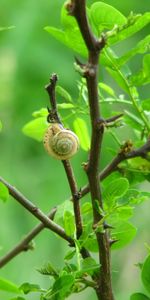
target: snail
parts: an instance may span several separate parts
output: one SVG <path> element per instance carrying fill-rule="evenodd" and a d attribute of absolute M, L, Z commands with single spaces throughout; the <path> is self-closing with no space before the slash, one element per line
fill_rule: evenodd
<path fill-rule="evenodd" d="M 70 130 L 65 129 L 61 124 L 57 123 L 54 123 L 50 126 L 49 126 L 45 134 L 44 139 L 44 146 L 49 155 L 59 160 L 66 160 L 71 158 L 77 151 L 79 147 L 79 140 L 75 133 Z"/>

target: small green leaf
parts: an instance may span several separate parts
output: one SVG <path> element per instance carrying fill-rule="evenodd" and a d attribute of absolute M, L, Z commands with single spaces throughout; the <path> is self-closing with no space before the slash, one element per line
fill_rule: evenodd
<path fill-rule="evenodd" d="M 129 15 L 128 20 L 127 18 L 127 22 L 125 25 L 121 26 L 116 35 L 113 36 L 108 39 L 108 43 L 109 45 L 114 44 L 118 42 L 126 39 L 133 35 L 137 32 L 139 31 L 147 25 L 150 21 L 150 12 L 146 12 L 145 14 L 141 15 Z M 115 22 L 114 23 L 115 25 Z"/>
<path fill-rule="evenodd" d="M 150 298 L 145 295 L 141 293 L 136 293 L 132 295 L 131 294 L 130 300 L 150 300 Z"/>
<path fill-rule="evenodd" d="M 9 192 L 7 187 L 1 182 L 0 183 L 0 200 L 4 201 L 4 202 L 8 200 L 9 196 Z"/>
<path fill-rule="evenodd" d="M 141 293 L 136 293 L 132 295 L 131 294 L 130 300 L 150 300 L 150 298 L 149 298 L 145 295 Z"/>
<path fill-rule="evenodd" d="M 124 118 L 125 122 L 131 126 L 133 128 L 141 132 L 141 130 L 144 125 L 141 119 L 134 114 L 128 111 L 129 110 L 124 110 L 125 113 Z"/>
<path fill-rule="evenodd" d="M 129 187 L 129 183 L 127 179 L 125 178 L 118 178 L 120 179 L 116 179 L 109 183 L 105 188 L 103 194 L 104 201 L 107 205 L 109 207 L 113 206 L 114 203 L 116 199 L 123 197 L 123 196 L 127 191 Z"/>
<path fill-rule="evenodd" d="M 76 107 L 71 103 L 59 103 L 61 104 L 57 104 L 57 108 L 60 109 L 71 109 Z"/>
<path fill-rule="evenodd" d="M 18 296 L 20 297 L 11 298 L 10 300 L 27 300 L 25 298 Z"/>
<path fill-rule="evenodd" d="M 66 233 L 70 236 L 74 236 L 75 228 L 74 216 L 73 215 L 70 211 L 65 211 L 64 214 L 63 219 L 64 217 L 64 228 Z"/>
<path fill-rule="evenodd" d="M 63 227 L 66 226 L 68 231 L 69 229 L 70 228 L 73 232 L 73 215 L 74 215 L 72 202 L 69 200 L 64 201 L 61 205 L 58 205 L 56 214 L 55 215 L 54 219 L 56 223 Z M 68 220 L 68 218 L 71 218 L 71 227 L 69 227 Z"/>
<path fill-rule="evenodd" d="M 54 298 L 56 299 L 63 300 L 72 293 L 72 288 L 74 284 L 75 280 L 73 275 L 69 274 L 65 274 L 60 277 L 55 281 L 51 290 L 47 292 L 46 296 L 45 294 L 45 300 L 54 299 L 53 297 L 55 296 L 58 298 Z"/>
<path fill-rule="evenodd" d="M 72 250 L 68 251 L 64 258 L 65 260 L 69 260 L 73 258 L 76 253 L 76 250 Z"/>
<path fill-rule="evenodd" d="M 101 2 L 97 2 L 92 5 L 90 10 L 91 14 L 91 17 L 95 26 L 99 32 L 99 33 L 103 31 L 103 29 L 112 29 L 115 24 L 120 25 L 124 25 L 127 21 L 126 17 L 119 11 L 113 7 L 105 3 Z"/>
<path fill-rule="evenodd" d="M 103 90 L 108 94 L 113 97 L 115 97 L 115 93 L 113 89 L 111 87 L 104 83 L 100 82 L 98 85 L 101 92 L 101 88 Z"/>
<path fill-rule="evenodd" d="M 45 108 L 41 108 L 40 110 L 36 111 L 33 112 L 32 115 L 34 118 L 45 117 L 47 117 L 48 113 L 48 110 Z"/>
<path fill-rule="evenodd" d="M 148 84 L 150 81 L 150 54 L 146 54 L 143 58 L 143 64 L 142 71 L 140 68 L 140 71 L 136 74 L 131 76 L 130 79 L 131 83 L 134 85 L 140 85 L 138 86 Z"/>
<path fill-rule="evenodd" d="M 111 231 L 111 236 L 112 240 L 117 240 L 117 242 L 113 244 L 111 248 L 114 249 L 119 249 L 125 246 L 132 241 L 136 234 L 137 230 L 131 223 L 121 220 L 115 220 L 115 218 L 111 219 L 111 218 L 112 217 L 108 218 L 108 223 L 112 225 L 114 227 Z"/>
<path fill-rule="evenodd" d="M 23 283 L 19 288 L 20 291 L 23 291 L 24 294 L 29 294 L 31 292 L 39 292 L 43 291 L 40 287 L 39 285 L 35 284 L 31 284 L 27 282 L 25 283 Z"/>
<path fill-rule="evenodd" d="M 38 117 L 40 118 L 36 118 L 36 119 L 29 122 L 24 126 L 22 130 L 25 135 L 34 139 L 40 142 L 41 140 L 42 142 L 45 132 L 49 125 L 47 122 L 45 117 Z"/>
<path fill-rule="evenodd" d="M 150 111 L 150 99 L 146 99 L 142 101 L 142 106 L 143 110 Z"/>
<path fill-rule="evenodd" d="M 147 291 L 150 293 L 150 255 L 149 255 L 144 262 L 142 269 L 142 271 L 141 276 L 143 284 Z"/>
<path fill-rule="evenodd" d="M 133 216 L 133 212 L 134 208 L 130 206 L 120 206 L 122 207 L 117 207 L 112 215 L 119 219 L 123 220 L 127 220 Z"/>
<path fill-rule="evenodd" d="M 56 92 L 64 99 L 68 102 L 72 102 L 72 99 L 70 94 L 63 88 L 59 85 L 57 85 L 56 88 Z"/>
<path fill-rule="evenodd" d="M 127 63 L 127 61 L 137 54 L 142 54 L 148 51 L 148 50 L 150 46 L 150 35 L 147 36 L 142 40 L 132 49 L 126 53 L 121 57 L 117 60 L 117 61 L 119 65 L 120 66 L 126 63 Z"/>
<path fill-rule="evenodd" d="M 0 278 L 0 290 L 5 291 L 12 293 L 20 293 L 20 291 L 17 285 L 16 285 L 10 281 L 7 280 L 3 278 Z"/>
<path fill-rule="evenodd" d="M 92 276 L 93 275 L 97 272 L 100 271 L 100 265 L 96 263 L 95 259 L 91 258 L 93 257 L 89 257 L 82 260 L 82 265 L 81 270 L 82 274 L 85 274 L 86 273 Z"/>
<path fill-rule="evenodd" d="M 75 119 L 73 123 L 74 128 L 75 132 L 77 135 L 80 141 L 81 146 L 83 150 L 88 151 L 90 148 L 90 138 L 88 129 L 85 121 L 79 117 Z"/>
<path fill-rule="evenodd" d="M 54 278 L 58 276 L 58 271 L 54 268 L 50 262 L 48 262 L 48 263 L 39 269 L 38 268 L 38 272 L 44 275 L 53 276 Z"/>

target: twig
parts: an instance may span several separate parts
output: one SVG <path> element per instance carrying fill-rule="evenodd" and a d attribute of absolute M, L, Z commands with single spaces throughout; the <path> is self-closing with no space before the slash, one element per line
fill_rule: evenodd
<path fill-rule="evenodd" d="M 147 160 L 148 152 L 150 152 L 150 138 L 144 145 L 139 148 L 133 150 L 126 153 L 123 151 L 119 151 L 119 152 L 108 165 L 104 168 L 102 172 L 99 173 L 99 180 L 102 181 L 107 177 L 113 173 L 117 168 L 120 163 L 126 160 L 131 159 L 137 157 L 141 157 Z M 90 189 L 89 185 L 88 184 L 81 188 L 81 198 L 82 198 L 87 194 L 89 193 Z"/>
<path fill-rule="evenodd" d="M 80 211 L 80 206 L 79 201 L 80 195 L 78 191 L 77 185 L 73 170 L 71 164 L 69 160 L 63 160 L 62 163 L 64 167 L 67 177 L 71 192 L 72 196 L 73 205 L 75 218 L 76 230 L 76 235 L 78 240 L 81 235 L 82 233 L 82 223 Z M 47 93 L 48 91 L 51 107 L 51 108 L 49 111 L 49 119 L 51 122 L 51 117 L 52 117 L 54 122 L 58 122 L 61 123 L 61 121 L 58 114 L 57 107 L 56 99 L 55 94 L 55 88 L 57 79 L 58 79 L 56 74 L 53 74 L 50 79 L 50 83 L 46 86 Z"/>
<path fill-rule="evenodd" d="M 66 234 L 63 228 L 48 218 L 49 217 L 45 214 L 37 207 L 23 195 L 14 187 L 12 186 L 6 181 L 1 177 L 0 178 L 0 182 L 2 182 L 8 189 L 11 196 L 16 200 L 32 214 L 39 220 L 43 223 L 45 227 L 56 233 L 61 237 L 67 241 L 68 241 L 71 246 L 75 245 L 74 244 L 74 240 Z"/>
<path fill-rule="evenodd" d="M 82 70 L 83 75 L 86 79 L 88 94 L 92 132 L 91 141 L 91 145 L 89 157 L 89 160 L 85 167 L 86 172 L 88 177 L 91 196 L 93 211 L 93 227 L 102 219 L 102 217 L 96 208 L 96 201 L 98 201 L 101 208 L 103 208 L 103 204 L 100 185 L 98 176 L 99 174 L 99 164 L 101 153 L 101 148 L 104 129 L 104 120 L 102 119 L 99 105 L 98 86 L 98 70 L 100 50 L 105 46 L 105 41 L 103 37 L 99 40 L 95 37 L 91 31 L 88 21 L 86 11 L 86 0 L 72 0 L 67 4 L 67 8 L 70 15 L 74 16 L 76 19 L 88 50 L 88 62 L 85 66 L 76 60 Z M 111 284 L 110 263 L 110 247 L 107 230 L 103 233 L 96 232 L 96 234 L 99 250 L 99 259 L 101 267 L 100 269 L 100 273 L 97 277 L 96 283 L 97 285 L 96 291 L 98 299 L 105 300 L 114 300 Z"/>
<path fill-rule="evenodd" d="M 42 223 L 40 223 L 29 232 L 23 240 L 19 242 L 16 246 L 5 255 L 1 258 L 0 259 L 0 268 L 2 268 L 4 266 L 16 256 L 22 252 L 24 251 L 28 251 L 28 250 L 32 249 L 32 245 L 30 243 L 33 239 L 34 238 L 45 228 L 45 225 Z M 48 215 L 48 218 L 52 220 L 53 220 L 55 214 L 57 209 L 55 208 L 54 207 Z"/>

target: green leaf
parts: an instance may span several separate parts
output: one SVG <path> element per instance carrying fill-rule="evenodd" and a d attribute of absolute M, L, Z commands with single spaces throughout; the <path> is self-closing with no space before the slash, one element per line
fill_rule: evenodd
<path fill-rule="evenodd" d="M 145 295 L 141 293 L 136 293 L 132 295 L 131 294 L 130 300 L 150 300 L 150 298 Z"/>
<path fill-rule="evenodd" d="M 150 99 L 146 99 L 144 100 L 143 100 L 141 105 L 142 105 L 143 110 L 150 111 Z"/>
<path fill-rule="evenodd" d="M 108 42 L 108 45 L 114 44 L 118 42 L 126 39 L 133 35 L 139 31 L 147 25 L 150 21 L 150 12 L 146 12 L 145 14 L 141 15 L 134 16 L 130 15 L 127 20 L 127 23 L 119 29 L 118 30 L 117 34 L 109 38 L 107 42 Z M 114 23 L 115 25 L 115 22 Z"/>
<path fill-rule="evenodd" d="M 131 76 L 130 78 L 131 84 L 136 85 L 140 85 L 138 86 L 148 84 L 150 81 L 150 54 L 146 54 L 143 59 L 143 65 L 142 70 L 141 70 L 136 74 Z"/>
<path fill-rule="evenodd" d="M 25 135 L 34 139 L 40 142 L 41 140 L 42 142 L 45 132 L 49 125 L 47 122 L 45 117 L 38 117 L 40 118 L 36 118 L 36 119 L 29 122 L 24 126 L 22 130 Z"/>
<path fill-rule="evenodd" d="M 27 300 L 25 298 L 18 296 L 20 297 L 11 298 L 10 300 Z"/>
<path fill-rule="evenodd" d="M 38 272 L 39 272 L 44 275 L 53 276 L 54 278 L 58 276 L 58 271 L 54 268 L 50 262 L 48 262 L 48 263 L 39 269 L 38 268 Z"/>
<path fill-rule="evenodd" d="M 115 220 L 115 218 L 110 218 L 112 217 L 108 218 L 108 223 L 112 225 L 114 227 L 111 231 L 111 236 L 112 240 L 118 240 L 117 242 L 112 245 L 112 249 L 119 249 L 125 246 L 132 241 L 136 234 L 137 230 L 131 223 L 121 220 Z"/>
<path fill-rule="evenodd" d="M 71 103 L 60 103 L 62 104 L 57 104 L 57 108 L 60 109 L 71 109 L 76 107 Z"/>
<path fill-rule="evenodd" d="M 75 132 L 77 135 L 80 141 L 80 144 L 83 150 L 88 151 L 90 148 L 90 138 L 89 133 L 86 122 L 82 119 L 78 117 L 74 120 L 73 125 Z"/>
<path fill-rule="evenodd" d="M 125 122 L 129 125 L 130 125 L 130 127 L 135 129 L 141 132 L 141 130 L 144 126 L 144 125 L 141 119 L 134 114 L 128 111 L 129 110 L 124 110 L 125 113 L 124 118 Z"/>
<path fill-rule="evenodd" d="M 64 99 L 68 102 L 72 102 L 72 98 L 70 94 L 63 88 L 59 85 L 57 85 L 56 88 L 56 92 Z"/>
<path fill-rule="evenodd" d="M 1 182 L 0 183 L 0 200 L 4 201 L 4 202 L 8 200 L 9 196 L 9 192 L 7 187 Z"/>
<path fill-rule="evenodd" d="M 91 258 L 93 257 L 89 257 L 82 260 L 82 262 L 81 270 L 78 272 L 82 274 L 80 275 L 87 273 L 87 274 L 92 276 L 93 275 L 99 271 L 100 271 L 100 265 L 96 263 L 95 259 Z"/>
<path fill-rule="evenodd" d="M 64 228 L 66 233 L 70 236 L 74 236 L 75 228 L 74 216 L 73 216 L 72 212 L 68 211 L 65 211 L 64 214 L 64 218 L 63 216 L 64 220 Z"/>
<path fill-rule="evenodd" d="M 105 29 L 112 29 L 115 24 L 120 25 L 124 25 L 127 21 L 126 17 L 119 11 L 113 7 L 105 3 L 101 2 L 97 2 L 92 5 L 90 10 L 91 14 L 91 17 L 95 26 L 99 32 L 99 33 L 103 31 Z"/>
<path fill-rule="evenodd" d="M 65 227 L 65 229 L 72 232 L 73 235 L 74 231 L 74 215 L 72 202 L 70 200 L 66 200 L 60 205 L 58 205 L 56 214 L 55 215 L 54 219 L 56 223 L 63 227 Z M 68 223 L 70 222 L 71 224 Z"/>
<path fill-rule="evenodd" d="M 127 191 L 129 187 L 129 183 L 127 179 L 125 178 L 118 178 L 120 179 L 116 179 L 109 183 L 105 188 L 103 193 L 104 203 L 106 203 L 108 207 L 110 207 L 114 205 L 116 199 L 123 197 L 123 196 Z"/>
<path fill-rule="evenodd" d="M 143 284 L 147 291 L 150 293 L 150 255 L 149 255 L 144 262 L 142 269 L 141 276 Z"/>
<path fill-rule="evenodd" d="M 0 120 L 0 131 L 2 131 L 2 122 Z"/>
<path fill-rule="evenodd" d="M 114 212 L 113 214 L 112 212 L 113 217 L 117 218 L 116 219 L 116 220 L 118 219 L 123 220 L 127 220 L 133 216 L 133 209 L 135 208 L 128 206 L 124 206 L 120 207 L 117 207 Z"/>
<path fill-rule="evenodd" d="M 73 258 L 76 253 L 76 250 L 72 250 L 68 251 L 64 258 L 65 260 L 69 260 Z"/>
<path fill-rule="evenodd" d="M 115 93 L 113 89 L 111 87 L 104 83 L 100 82 L 98 85 L 101 92 L 101 88 L 103 90 L 108 94 L 113 97 L 115 97 Z"/>
<path fill-rule="evenodd" d="M 32 115 L 34 118 L 45 117 L 47 117 L 48 113 L 48 110 L 45 108 L 41 108 L 40 110 L 36 111 L 33 112 Z"/>
<path fill-rule="evenodd" d="M 120 66 L 126 63 L 127 63 L 127 61 L 137 54 L 141 54 L 147 52 L 150 46 L 150 35 L 147 36 L 137 44 L 134 48 L 129 51 L 124 55 L 117 60 L 117 61 L 119 65 Z"/>
<path fill-rule="evenodd" d="M 17 285 L 16 285 L 10 281 L 7 280 L 3 278 L 0 278 L 0 290 L 5 291 L 12 293 L 20 293 L 20 291 Z"/>
<path fill-rule="evenodd" d="M 66 299 L 66 297 L 70 295 L 72 291 L 72 288 L 74 284 L 75 280 L 73 275 L 69 274 L 65 274 L 60 277 L 55 281 L 51 290 L 45 295 L 45 299 L 50 300 L 48 299 L 62 300 Z M 56 296 L 55 297 L 55 298 L 52 297 Z"/>
<path fill-rule="evenodd" d="M 39 292 L 43 291 L 40 287 L 39 285 L 35 284 L 31 284 L 27 282 L 25 283 L 23 283 L 19 288 L 20 291 L 23 291 L 24 294 L 29 294 L 31 292 Z"/>

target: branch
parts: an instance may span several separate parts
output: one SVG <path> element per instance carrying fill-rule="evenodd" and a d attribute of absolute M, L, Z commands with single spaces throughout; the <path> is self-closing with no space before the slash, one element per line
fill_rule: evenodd
<path fill-rule="evenodd" d="M 123 151 L 126 149 L 127 145 L 127 143 L 125 143 L 121 151 L 119 151 L 117 155 L 113 159 L 103 170 L 98 176 L 100 181 L 102 181 L 107 177 L 113 173 L 115 171 L 116 171 L 119 164 L 124 161 L 130 159 L 137 157 L 141 157 L 145 159 L 149 158 L 148 153 L 149 151 L 150 153 L 150 138 L 144 145 L 139 148 L 127 152 Z M 89 193 L 90 189 L 89 185 L 88 184 L 81 188 L 81 198 L 82 198 L 87 194 Z"/>
<path fill-rule="evenodd" d="M 74 240 L 66 234 L 63 228 L 48 218 L 49 217 L 45 214 L 37 207 L 23 195 L 14 187 L 12 186 L 6 181 L 1 177 L 0 178 L 0 182 L 1 182 L 8 188 L 10 196 L 11 195 L 15 199 L 32 214 L 39 220 L 44 224 L 44 226 L 57 234 L 65 240 L 68 241 L 71 246 L 75 245 L 74 244 Z"/>
<path fill-rule="evenodd" d="M 32 245 L 30 243 L 33 239 L 34 238 L 45 228 L 45 225 L 42 223 L 41 223 L 34 227 L 32 231 L 29 232 L 23 240 L 19 242 L 16 246 L 0 259 L 0 268 L 1 268 L 14 258 L 16 256 L 22 252 L 25 251 L 32 250 Z M 53 220 L 55 214 L 57 209 L 55 208 L 54 207 L 48 215 L 48 218 L 52 220 Z"/>
<path fill-rule="evenodd" d="M 99 40 L 95 37 L 91 31 L 87 18 L 86 9 L 86 0 L 71 0 L 67 6 L 68 12 L 75 17 L 79 27 L 88 50 L 88 61 L 86 65 L 82 65 L 76 60 L 82 70 L 83 75 L 86 79 L 87 86 L 88 92 L 88 96 L 90 111 L 90 115 L 92 131 L 91 141 L 91 145 L 88 163 L 86 165 L 85 170 L 87 174 L 88 178 L 93 210 L 93 227 L 103 218 L 96 209 L 96 205 L 95 201 L 98 201 L 101 208 L 103 208 L 103 204 L 100 185 L 99 182 L 99 165 L 101 154 L 101 150 L 104 128 L 105 123 L 102 117 L 99 105 L 98 86 L 98 70 L 100 50 L 105 46 L 105 41 L 103 37 Z M 96 234 L 99 250 L 99 259 L 101 267 L 100 269 L 100 273 L 97 277 L 96 282 L 97 286 L 96 291 L 98 299 L 105 300 L 114 300 L 111 284 L 110 263 L 110 246 L 107 231 L 107 229 L 104 233 L 96 232 Z"/>
<path fill-rule="evenodd" d="M 82 223 L 80 210 L 80 206 L 79 202 L 80 194 L 78 191 L 77 185 L 72 167 L 69 161 L 70 160 L 63 160 L 62 163 L 64 167 L 67 177 L 71 192 L 72 196 L 73 205 L 75 218 L 76 230 L 76 235 L 78 240 L 81 235 L 82 233 Z M 49 120 L 51 123 L 51 117 L 55 123 L 59 121 L 60 124 L 62 122 L 61 121 L 58 114 L 55 93 L 56 82 L 57 80 L 58 79 L 56 74 L 53 74 L 50 79 L 50 83 L 46 86 L 47 93 L 48 91 L 51 106 L 51 110 L 49 110 Z"/>

